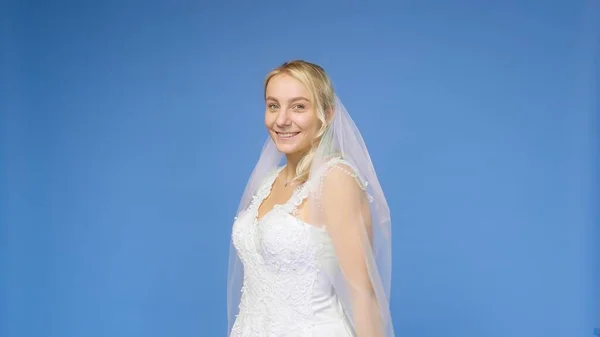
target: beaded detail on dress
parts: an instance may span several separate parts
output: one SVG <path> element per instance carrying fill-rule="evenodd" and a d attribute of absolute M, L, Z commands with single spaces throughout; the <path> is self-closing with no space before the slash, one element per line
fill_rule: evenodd
<path fill-rule="evenodd" d="M 243 266 L 243 281 L 239 311 L 229 336 L 234 337 L 264 336 L 273 337 L 287 336 L 346 337 L 353 336 L 331 284 L 326 276 L 325 268 L 336 268 L 337 262 L 331 241 L 326 229 L 314 226 L 297 218 L 297 209 L 308 196 L 310 191 L 310 186 L 303 184 L 294 190 L 290 199 L 284 204 L 276 205 L 259 220 L 258 215 L 258 208 L 269 195 L 273 184 L 282 168 L 278 169 L 267 177 L 254 196 L 248 208 L 236 217 L 232 232 L 232 240 Z M 351 170 L 351 166 L 340 158 L 334 158 L 326 163 L 325 170 L 337 167 L 357 179 L 363 190 L 367 185 Z"/>

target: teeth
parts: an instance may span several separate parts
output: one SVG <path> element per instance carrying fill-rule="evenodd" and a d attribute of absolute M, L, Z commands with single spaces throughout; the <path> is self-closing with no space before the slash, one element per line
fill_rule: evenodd
<path fill-rule="evenodd" d="M 293 136 L 297 134 L 298 133 L 279 133 L 280 136 L 284 138 L 288 138 Z"/>

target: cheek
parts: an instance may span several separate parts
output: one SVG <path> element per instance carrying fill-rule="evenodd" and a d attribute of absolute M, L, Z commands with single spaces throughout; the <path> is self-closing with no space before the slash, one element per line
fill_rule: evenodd
<path fill-rule="evenodd" d="M 269 128 L 273 125 L 274 121 L 274 119 L 272 115 L 268 113 L 265 113 L 264 118 L 264 122 L 266 127 Z"/>
<path fill-rule="evenodd" d="M 308 114 L 301 114 L 303 115 L 298 115 L 295 121 L 295 122 L 303 131 L 311 133 L 317 132 L 315 131 L 319 129 L 318 128 L 319 122 L 316 116 Z"/>

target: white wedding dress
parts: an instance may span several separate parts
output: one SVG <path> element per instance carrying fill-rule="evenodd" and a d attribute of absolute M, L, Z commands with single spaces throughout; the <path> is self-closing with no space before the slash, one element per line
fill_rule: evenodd
<path fill-rule="evenodd" d="M 296 209 L 308 195 L 308 188 L 305 184 L 296 188 L 288 202 L 276 206 L 259 220 L 257 219 L 259 206 L 269 195 L 273 184 L 281 168 L 279 168 L 260 186 L 249 207 L 238 215 L 234 223 L 231 238 L 243 265 L 243 283 L 239 311 L 231 331 L 230 337 L 350 337 L 354 336 L 341 305 L 327 276 L 329 268 L 338 268 L 331 240 L 326 230 L 301 221 L 296 216 Z"/>

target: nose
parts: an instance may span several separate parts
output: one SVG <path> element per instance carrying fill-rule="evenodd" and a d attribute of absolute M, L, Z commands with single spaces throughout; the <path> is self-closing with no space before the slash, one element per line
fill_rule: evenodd
<path fill-rule="evenodd" d="M 278 113 L 275 123 L 280 127 L 286 126 L 291 124 L 291 121 L 288 115 L 287 109 L 281 109 Z"/>

